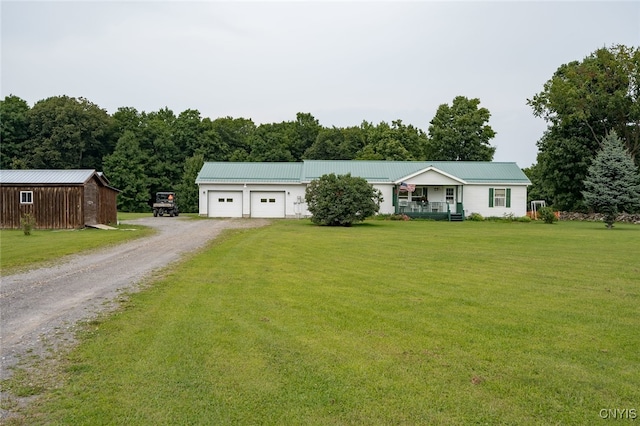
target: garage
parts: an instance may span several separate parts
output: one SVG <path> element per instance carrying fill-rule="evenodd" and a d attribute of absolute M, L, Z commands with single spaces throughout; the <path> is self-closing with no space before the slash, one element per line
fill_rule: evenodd
<path fill-rule="evenodd" d="M 208 217 L 242 217 L 242 191 L 208 191 Z"/>
<path fill-rule="evenodd" d="M 280 192 L 252 191 L 250 199 L 251 201 L 251 217 L 260 218 L 285 218 L 285 192 Z"/>

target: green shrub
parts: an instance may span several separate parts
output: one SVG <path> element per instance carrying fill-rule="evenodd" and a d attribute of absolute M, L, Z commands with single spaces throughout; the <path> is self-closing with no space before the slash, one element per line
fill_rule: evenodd
<path fill-rule="evenodd" d="M 489 216 L 484 219 L 485 221 L 494 222 L 503 222 L 504 220 L 504 218 L 499 216 Z"/>
<path fill-rule="evenodd" d="M 467 220 L 474 221 L 484 221 L 484 217 L 481 214 L 473 212 L 467 218 Z"/>
<path fill-rule="evenodd" d="M 405 214 L 393 214 L 388 216 L 388 220 L 403 221 L 407 221 L 412 220 L 410 219 L 412 218 Z"/>
<path fill-rule="evenodd" d="M 349 174 L 343 175 L 332 174 L 324 175 L 310 183 L 307 187 L 305 197 L 309 211 L 312 215 L 311 220 L 314 224 L 333 226 L 350 226 L 355 222 L 363 221 L 368 217 L 372 216 L 379 211 L 380 204 L 383 200 L 381 192 L 363 178 L 359 177 L 353 177 Z"/>
<path fill-rule="evenodd" d="M 542 207 L 542 208 L 538 210 L 539 217 L 546 223 L 548 224 L 552 224 L 557 221 L 558 221 L 558 219 L 555 214 L 555 213 L 551 207 Z"/>
<path fill-rule="evenodd" d="M 28 213 L 27 213 L 20 217 L 20 225 L 23 231 L 24 235 L 29 236 L 27 235 L 31 235 L 31 231 L 32 231 L 36 223 L 35 218 L 32 214 Z"/>
<path fill-rule="evenodd" d="M 514 219 L 515 221 L 519 222 L 528 223 L 532 221 L 532 219 L 528 216 L 522 216 Z"/>

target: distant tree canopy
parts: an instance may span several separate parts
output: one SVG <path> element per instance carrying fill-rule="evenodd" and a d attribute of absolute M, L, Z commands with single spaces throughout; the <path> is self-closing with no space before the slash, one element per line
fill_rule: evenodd
<path fill-rule="evenodd" d="M 433 140 L 424 131 L 398 120 L 376 124 L 364 121 L 358 126 L 324 128 L 310 113 L 297 113 L 294 120 L 256 125 L 251 119 L 227 117 L 213 119 L 202 117 L 198 110 L 188 109 L 177 115 L 167 107 L 150 113 L 122 106 L 111 115 L 86 99 L 63 96 L 52 97 L 38 102 L 32 107 L 18 97 L 11 95 L 0 101 L 0 127 L 2 142 L 0 153 L 0 168 L 36 168 L 69 169 L 88 168 L 104 171 L 113 186 L 121 190 L 118 200 L 118 208 L 123 211 L 148 211 L 156 191 L 178 191 L 182 212 L 197 211 L 198 197 L 195 181 L 198 171 L 205 161 L 295 162 L 305 159 L 349 160 L 426 160 L 445 150 L 452 160 L 490 160 L 495 149 L 487 144 L 494 133 L 486 123 L 490 115 L 486 108 L 478 108 L 479 100 L 456 97 L 449 115 L 454 122 L 438 132 Z M 432 123 L 440 122 L 441 110 Z"/>
<path fill-rule="evenodd" d="M 589 168 L 602 144 L 604 137 L 612 131 L 616 132 L 634 161 L 636 166 L 640 166 L 640 49 L 619 45 L 609 48 L 600 48 L 581 61 L 574 61 L 560 66 L 549 81 L 545 83 L 542 91 L 527 101 L 532 108 L 535 116 L 543 118 L 550 126 L 539 141 L 537 163 L 534 167 L 535 191 L 547 195 L 556 208 L 562 210 L 587 210 L 583 197 L 584 183 Z"/>
<path fill-rule="evenodd" d="M 430 160 L 451 161 L 492 161 L 496 148 L 491 146 L 489 142 L 497 133 L 487 124 L 491 115 L 487 108 L 479 108 L 480 99 L 469 99 L 463 96 L 456 96 L 453 101 L 451 106 L 444 104 L 440 105 L 428 129 L 430 138 L 426 155 Z"/>

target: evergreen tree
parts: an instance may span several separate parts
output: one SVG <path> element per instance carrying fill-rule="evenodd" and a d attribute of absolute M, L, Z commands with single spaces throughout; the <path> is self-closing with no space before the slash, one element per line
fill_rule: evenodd
<path fill-rule="evenodd" d="M 631 213 L 640 210 L 640 176 L 631 156 L 625 148 L 623 143 L 618 137 L 614 130 L 603 141 L 602 146 L 588 170 L 588 175 L 584 182 L 585 189 L 583 193 L 585 204 L 596 212 L 604 214 L 607 228 L 612 228 L 616 217 L 619 212 L 627 212 Z"/>

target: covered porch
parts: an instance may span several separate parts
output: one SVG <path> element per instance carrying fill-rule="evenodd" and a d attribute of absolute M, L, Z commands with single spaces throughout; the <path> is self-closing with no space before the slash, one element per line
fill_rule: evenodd
<path fill-rule="evenodd" d="M 412 185 L 403 182 L 394 189 L 394 205 L 396 214 L 404 214 L 412 218 L 422 218 L 436 220 L 461 221 L 464 220 L 464 211 L 462 201 L 462 186 L 434 185 Z"/>

